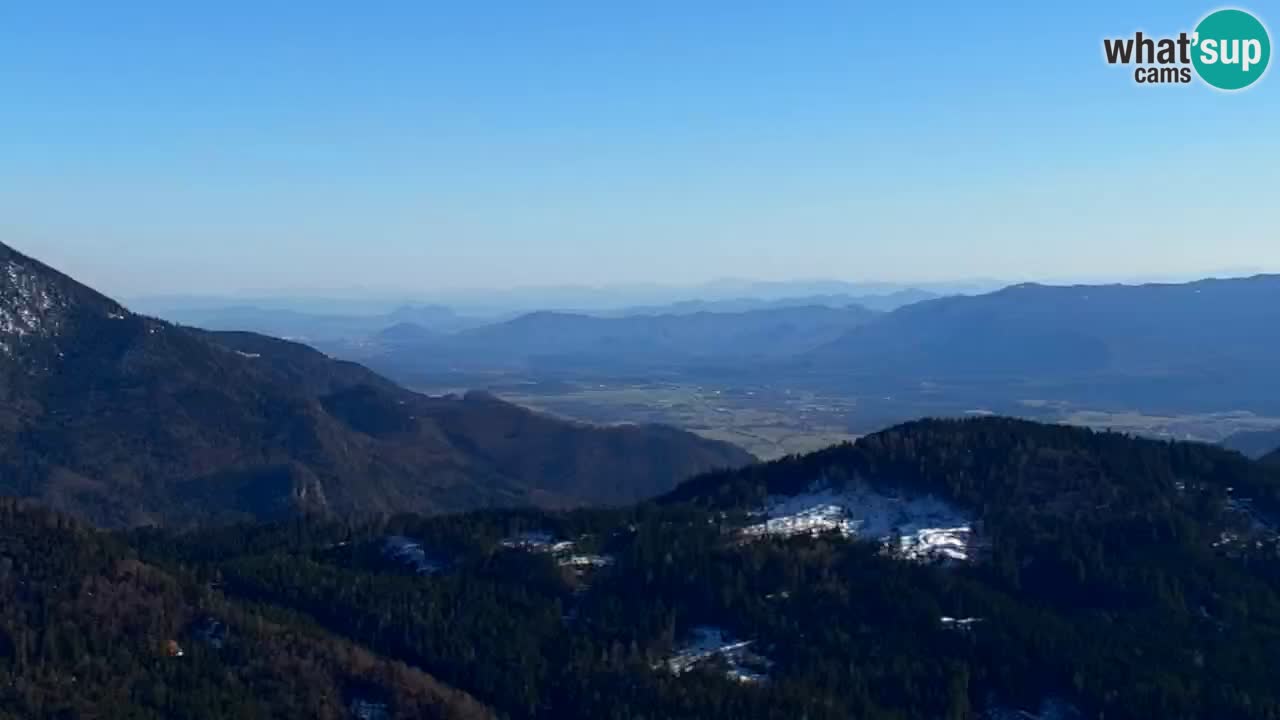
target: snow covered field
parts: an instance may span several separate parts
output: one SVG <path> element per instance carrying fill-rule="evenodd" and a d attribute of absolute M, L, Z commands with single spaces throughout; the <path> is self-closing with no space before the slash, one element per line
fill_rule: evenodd
<path fill-rule="evenodd" d="M 882 493 L 864 484 L 843 490 L 816 489 L 798 495 L 771 497 L 759 514 L 766 518 L 761 522 L 744 528 L 742 532 L 748 536 L 789 536 L 836 532 L 846 536 L 889 543 L 896 537 L 904 557 L 919 560 L 946 559 L 964 562 L 972 557 L 973 536 L 971 519 L 942 500 L 930 496 L 908 497 L 904 495 Z"/>
<path fill-rule="evenodd" d="M 727 677 L 745 683 L 759 683 L 767 680 L 767 672 L 772 662 L 750 651 L 751 641 L 737 641 L 720 628 L 712 626 L 699 626 L 692 629 L 690 640 L 672 656 L 659 665 L 677 675 L 685 673 L 708 663 L 719 660 L 725 663 Z"/>

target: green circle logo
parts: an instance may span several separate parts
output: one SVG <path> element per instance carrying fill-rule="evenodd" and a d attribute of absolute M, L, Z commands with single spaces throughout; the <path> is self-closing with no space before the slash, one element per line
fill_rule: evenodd
<path fill-rule="evenodd" d="M 1266 29 L 1256 17 L 1242 10 L 1224 9 L 1211 13 L 1200 22 L 1195 31 L 1193 63 L 1198 74 L 1208 84 L 1216 88 L 1229 91 L 1242 89 L 1254 83 L 1265 73 L 1270 57 L 1270 39 Z"/>

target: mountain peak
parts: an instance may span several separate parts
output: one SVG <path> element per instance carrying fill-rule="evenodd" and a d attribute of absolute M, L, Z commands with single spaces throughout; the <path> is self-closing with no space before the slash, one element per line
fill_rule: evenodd
<path fill-rule="evenodd" d="M 11 355 L 21 346 L 38 339 L 50 339 L 62 334 L 75 315 L 86 313 L 109 319 L 119 319 L 128 315 L 128 311 L 118 304 L 42 263 L 0 243 L 0 353 Z"/>

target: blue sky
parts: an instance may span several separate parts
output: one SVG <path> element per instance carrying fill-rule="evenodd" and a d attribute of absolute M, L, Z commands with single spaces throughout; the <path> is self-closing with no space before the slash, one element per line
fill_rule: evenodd
<path fill-rule="evenodd" d="M 1177 1 L 1037 3 L 611 2 L 77 2 L 43 0 L 0 7 L 0 237 L 116 294 L 362 287 L 412 291 L 541 284 L 693 283 L 721 277 L 934 280 L 991 275 L 1012 280 L 1187 275 L 1240 267 L 1280 271 L 1280 84 L 1274 72 L 1246 92 L 1225 95 L 1202 86 L 1143 87 L 1102 59 L 1101 38 L 1186 31 L 1216 5 Z M 1243 5 L 1276 27 L 1280 3 Z"/>

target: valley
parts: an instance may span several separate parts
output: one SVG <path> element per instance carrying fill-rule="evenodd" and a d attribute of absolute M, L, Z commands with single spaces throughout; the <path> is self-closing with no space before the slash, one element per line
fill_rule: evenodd
<path fill-rule="evenodd" d="M 1275 24 L 1246 10 L 1165 3 L 929 3 L 173 3 L 8 3 L 0 14 L 0 640 L 0 720 L 1280 720 L 1280 259 L 1276 82 L 1263 84 Z M 1131 38 L 1143 63 L 1167 63 L 1159 28 L 1250 52 L 1186 60 L 1179 87 L 1148 87 L 1115 68 L 1112 37 Z"/>
<path fill-rule="evenodd" d="M 402 384 L 431 393 L 483 389 L 520 405 L 574 420 L 597 423 L 664 423 L 734 444 L 763 459 L 812 450 L 917 417 L 998 414 L 1136 433 L 1152 437 L 1222 443 L 1257 457 L 1280 444 L 1280 384 L 1265 357 L 1280 350 L 1273 327 L 1280 327 L 1280 275 L 1136 285 L 1015 285 L 980 295 L 903 294 L 901 304 L 861 307 L 867 295 L 815 295 L 763 302 L 691 302 L 591 312 L 536 311 L 459 328 L 445 322 L 458 316 L 444 308 L 399 310 L 354 322 L 323 318 L 333 336 L 315 341 L 325 353 L 367 365 Z M 265 313 L 278 332 L 307 334 L 321 321 Z"/>
<path fill-rule="evenodd" d="M 1261 415 L 1246 411 L 1165 413 L 1079 407 L 1066 402 L 1025 399 L 986 405 L 974 399 L 949 399 L 934 390 L 917 391 L 916 396 L 862 396 L 825 392 L 819 389 L 793 389 L 765 384 L 716 384 L 714 379 L 654 381 L 600 378 L 587 382 L 558 379 L 543 380 L 486 377 L 473 379 L 499 397 L 516 404 L 567 419 L 607 425 L 621 423 L 658 423 L 679 427 L 708 438 L 733 443 L 763 460 L 817 450 L 918 416 L 958 417 L 996 414 L 1134 434 L 1147 437 L 1231 445 L 1236 437 L 1260 436 L 1252 445 L 1267 449 L 1280 447 L 1280 416 Z M 417 388 L 430 395 L 462 391 L 449 384 Z"/>
<path fill-rule="evenodd" d="M 532 504 L 553 507 L 633 502 L 667 491 L 692 473 L 751 462 L 752 456 L 737 447 L 664 426 L 592 426 L 541 415 L 482 392 L 432 397 L 415 393 L 360 365 L 335 359 L 305 345 L 248 332 L 214 332 L 180 326 L 135 313 L 59 271 L 0 243 L 0 448 L 0 494 L 37 499 L 51 507 L 112 527 L 235 521 L 289 517 L 299 513 L 447 512 L 488 507 Z"/>
<path fill-rule="evenodd" d="M 730 442 L 765 460 L 810 451 L 858 437 L 850 429 L 851 420 L 856 414 L 856 404 L 840 399 L 764 387 L 726 387 L 720 390 L 709 386 L 666 383 L 530 383 L 523 385 L 495 385 L 489 390 L 507 401 L 566 418 L 595 423 L 659 423 L 679 427 L 711 439 Z"/>

